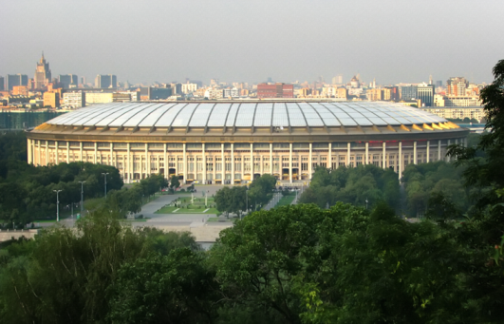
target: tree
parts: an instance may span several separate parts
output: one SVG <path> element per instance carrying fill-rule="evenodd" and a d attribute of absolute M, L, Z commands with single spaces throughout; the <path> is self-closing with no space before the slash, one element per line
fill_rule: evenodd
<path fill-rule="evenodd" d="M 174 189 L 179 187 L 180 185 L 179 179 L 178 176 L 174 175 L 172 175 L 172 177 L 170 179 L 170 188 L 174 188 Z"/>
<path fill-rule="evenodd" d="M 128 323 L 160 323 L 164 322 L 175 323 L 211 323 L 216 316 L 216 311 L 213 305 L 213 293 L 216 289 L 213 279 L 214 274 L 205 268 L 204 256 L 187 248 L 180 248 L 171 251 L 167 256 L 150 256 L 123 265 L 119 271 L 113 287 L 114 293 L 110 303 L 110 310 L 108 318 L 113 322 Z"/>
<path fill-rule="evenodd" d="M 325 208 L 328 203 L 330 207 L 339 201 L 353 204 L 361 206 L 374 206 L 380 201 L 385 201 L 395 208 L 399 208 L 399 200 L 400 194 L 398 177 L 391 169 L 384 170 L 373 165 L 360 166 L 353 168 L 340 167 L 334 170 L 330 170 L 326 168 L 318 167 L 313 175 L 312 180 L 308 189 L 304 191 L 299 200 L 302 203 L 316 203 L 320 208 Z"/>
<path fill-rule="evenodd" d="M 106 323 L 114 306 L 109 303 L 118 293 L 113 287 L 119 286 L 124 288 L 124 293 L 129 292 L 122 284 L 129 279 L 121 275 L 121 269 L 146 259 L 161 260 L 165 257 L 174 268 L 165 278 L 172 277 L 178 285 L 175 293 L 179 296 L 191 285 L 199 287 L 201 268 L 193 270 L 196 274 L 192 276 L 189 268 L 201 261 L 196 242 L 185 233 L 166 233 L 153 229 L 134 230 L 118 223 L 116 211 L 103 210 L 92 214 L 78 222 L 77 231 L 59 227 L 48 230 L 35 240 L 9 246 L 10 255 L 0 254 L 0 321 L 4 323 L 50 322 L 55 323 Z M 186 275 L 183 279 L 175 274 L 178 270 Z M 163 271 L 170 268 L 164 265 Z M 196 311 L 193 307 L 188 312 Z M 134 312 L 133 308 L 127 310 Z"/>
<path fill-rule="evenodd" d="M 489 244 L 494 245 L 499 243 L 504 232 L 504 221 L 501 215 L 504 211 L 504 207 L 498 205 L 501 199 L 496 195 L 496 189 L 504 188 L 504 152 L 504 60 L 500 60 L 493 69 L 495 80 L 481 91 L 481 99 L 484 106 L 486 121 L 485 129 L 488 131 L 482 135 L 476 147 L 464 147 L 453 144 L 449 149 L 448 154 L 457 158 L 457 164 L 466 167 L 463 173 L 466 185 L 477 187 L 482 189 L 476 198 L 476 208 L 472 210 L 471 216 L 480 220 L 479 224 Z M 488 205 L 497 205 L 494 209 L 488 210 Z M 484 152 L 485 157 L 478 156 L 478 151 Z"/>

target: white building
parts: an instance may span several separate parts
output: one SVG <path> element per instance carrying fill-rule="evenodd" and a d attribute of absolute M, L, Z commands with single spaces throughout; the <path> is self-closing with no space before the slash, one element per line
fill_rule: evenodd
<path fill-rule="evenodd" d="M 240 92 L 238 88 L 234 87 L 235 88 L 228 89 L 224 89 L 224 95 L 223 93 L 224 98 L 234 97 L 232 98 L 240 97 Z"/>
<path fill-rule="evenodd" d="M 181 89 L 182 93 L 187 94 L 191 93 L 197 90 L 198 89 L 198 85 L 195 83 L 186 83 L 181 85 Z"/>
<path fill-rule="evenodd" d="M 223 90 L 221 89 L 208 88 L 205 92 L 204 97 L 209 99 L 210 100 L 222 99 L 223 97 Z"/>
<path fill-rule="evenodd" d="M 74 109 L 84 107 L 85 105 L 85 93 L 81 91 L 75 91 L 73 92 L 67 92 L 63 93 L 62 104 L 63 107 L 70 107 Z"/>

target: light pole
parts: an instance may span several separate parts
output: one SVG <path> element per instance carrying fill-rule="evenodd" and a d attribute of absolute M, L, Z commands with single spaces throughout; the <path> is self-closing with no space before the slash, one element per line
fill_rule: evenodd
<path fill-rule="evenodd" d="M 57 193 L 57 222 L 59 222 L 59 192 L 63 191 L 61 190 L 52 190 Z"/>
<path fill-rule="evenodd" d="M 104 195 L 106 198 L 107 192 L 107 175 L 110 173 L 101 173 L 104 177 Z"/>
<path fill-rule="evenodd" d="M 79 182 L 81 185 L 81 195 L 80 212 L 80 217 L 84 216 L 83 215 L 83 195 L 84 197 L 83 184 L 87 181 L 79 181 Z"/>
<path fill-rule="evenodd" d="M 368 209 L 368 199 L 365 200 L 366 204 L 366 209 Z"/>

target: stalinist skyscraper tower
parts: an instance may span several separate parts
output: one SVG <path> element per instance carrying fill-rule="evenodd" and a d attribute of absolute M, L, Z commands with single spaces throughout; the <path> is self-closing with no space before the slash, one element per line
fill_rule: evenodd
<path fill-rule="evenodd" d="M 34 83 L 35 89 L 43 89 L 47 87 L 47 86 L 51 81 L 51 72 L 49 67 L 49 63 L 47 63 L 44 57 L 44 55 L 42 52 L 42 56 L 40 60 L 37 64 L 37 65 L 34 78 Z"/>

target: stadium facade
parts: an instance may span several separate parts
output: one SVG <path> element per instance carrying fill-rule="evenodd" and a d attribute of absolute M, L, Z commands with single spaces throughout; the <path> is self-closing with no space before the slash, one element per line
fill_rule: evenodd
<path fill-rule="evenodd" d="M 446 155 L 447 146 L 455 143 L 465 145 L 468 131 L 442 118 L 419 109 L 386 102 L 235 102 L 205 102 L 144 103 L 113 103 L 84 108 L 59 116 L 37 127 L 28 133 L 28 162 L 38 166 L 79 161 L 111 165 L 119 169 L 125 182 L 132 182 L 160 172 L 167 178 L 176 175 L 186 183 L 239 184 L 264 174 L 272 174 L 283 182 L 302 183 L 310 179 L 317 166 L 335 169 L 342 166 L 354 167 L 365 164 L 372 164 L 384 168 L 391 168 L 400 174 L 408 164 L 450 159 Z"/>

